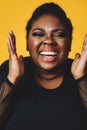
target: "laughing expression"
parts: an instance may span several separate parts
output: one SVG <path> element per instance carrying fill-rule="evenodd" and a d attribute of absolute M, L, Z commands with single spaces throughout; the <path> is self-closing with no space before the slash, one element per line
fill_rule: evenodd
<path fill-rule="evenodd" d="M 70 52 L 71 45 L 69 35 L 67 30 L 63 23 L 57 17 L 50 15 L 43 15 L 35 21 L 34 22 L 30 31 L 28 35 L 27 47 L 28 51 L 29 49 L 30 55 L 37 66 L 45 70 L 52 70 L 56 68 L 56 67 L 60 65 L 60 63 L 64 61 L 68 56 L 69 50 Z"/>

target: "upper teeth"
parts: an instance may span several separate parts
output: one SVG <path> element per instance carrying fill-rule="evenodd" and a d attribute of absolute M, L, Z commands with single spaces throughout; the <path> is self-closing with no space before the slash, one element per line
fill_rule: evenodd
<path fill-rule="evenodd" d="M 59 54 L 56 52 L 42 52 L 39 54 L 44 55 L 51 56 L 49 55 L 53 56 Z"/>

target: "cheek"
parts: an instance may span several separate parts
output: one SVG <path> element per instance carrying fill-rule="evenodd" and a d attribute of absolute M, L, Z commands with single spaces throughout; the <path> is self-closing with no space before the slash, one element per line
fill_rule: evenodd
<path fill-rule="evenodd" d="M 33 51 L 36 45 L 35 39 L 34 41 L 32 38 L 29 38 L 27 44 L 27 48 L 29 51 Z"/>
<path fill-rule="evenodd" d="M 65 53 L 69 52 L 71 48 L 71 44 L 69 40 L 66 39 L 66 41 L 65 39 L 61 45 L 61 50 L 65 52 Z"/>

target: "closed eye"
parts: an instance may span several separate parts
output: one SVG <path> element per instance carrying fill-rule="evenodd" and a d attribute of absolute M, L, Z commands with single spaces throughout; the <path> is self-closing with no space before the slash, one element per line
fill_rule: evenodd
<path fill-rule="evenodd" d="M 33 32 L 32 36 L 33 35 L 35 37 L 42 37 L 46 34 L 39 32 Z"/>
<path fill-rule="evenodd" d="M 55 37 L 65 38 L 67 34 L 65 33 L 67 32 L 57 32 L 52 35 Z"/>

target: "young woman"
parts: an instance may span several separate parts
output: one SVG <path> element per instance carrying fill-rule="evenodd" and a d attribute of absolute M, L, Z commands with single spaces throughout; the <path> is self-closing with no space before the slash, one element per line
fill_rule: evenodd
<path fill-rule="evenodd" d="M 71 22 L 67 17 L 65 13 L 61 8 L 61 7 L 54 3 L 45 3 L 36 9 L 33 14 L 31 18 L 28 22 L 26 27 L 27 49 L 30 53 L 30 57 L 23 58 L 23 56 L 18 56 L 16 51 L 16 47 L 15 36 L 13 32 L 9 32 L 8 37 L 9 63 L 7 60 L 1 67 L 1 70 L 3 74 L 1 83 L 0 88 L 0 111 L 1 119 L 0 123 L 2 129 L 9 130 L 20 130 L 18 129 L 25 130 L 25 129 L 32 130 L 36 129 L 39 130 L 57 130 L 87 130 L 87 115 L 86 111 L 87 103 L 87 77 L 86 73 L 87 61 L 87 36 L 85 38 L 81 55 L 77 53 L 75 59 L 75 60 L 68 59 L 68 55 L 71 50 L 72 32 L 72 26 Z"/>

